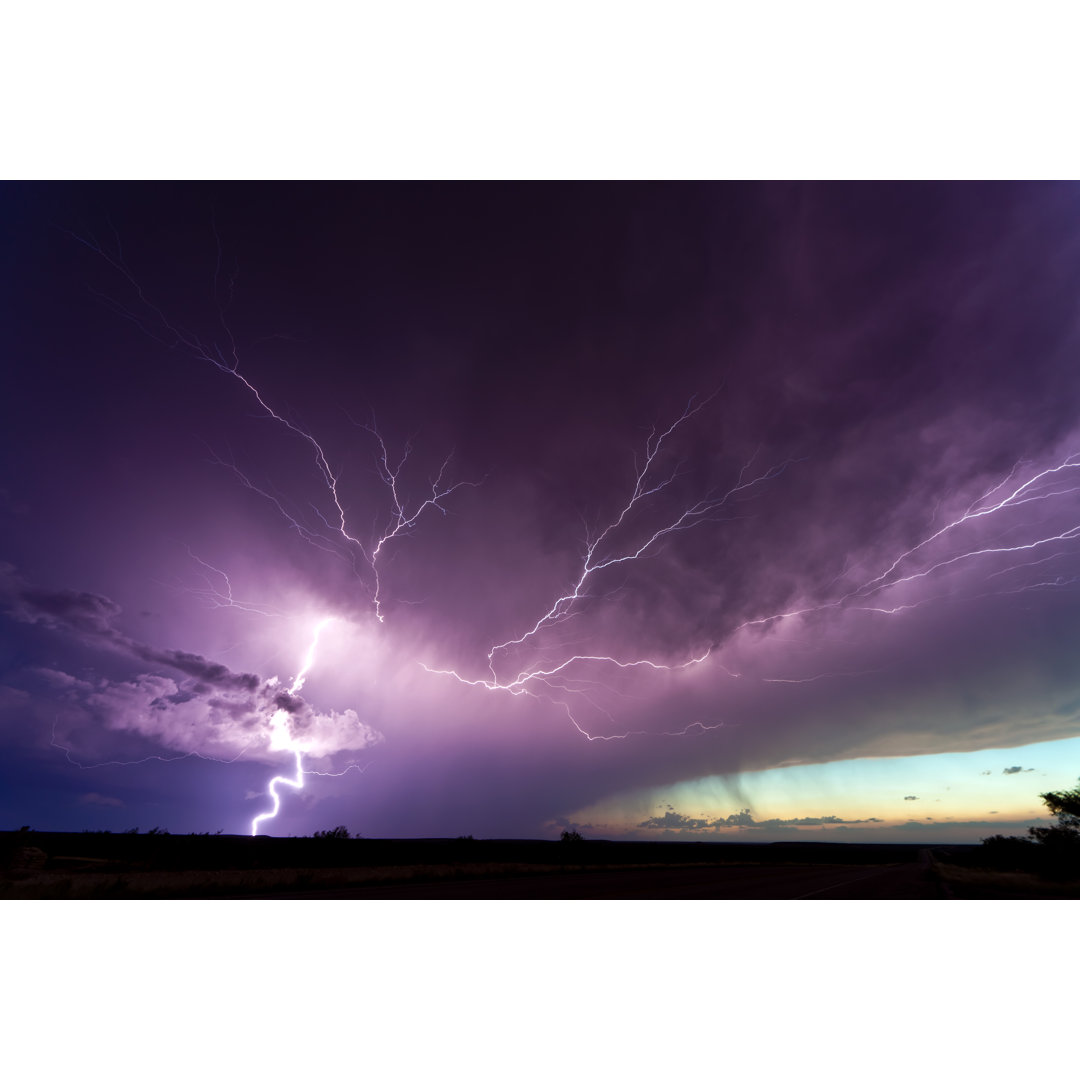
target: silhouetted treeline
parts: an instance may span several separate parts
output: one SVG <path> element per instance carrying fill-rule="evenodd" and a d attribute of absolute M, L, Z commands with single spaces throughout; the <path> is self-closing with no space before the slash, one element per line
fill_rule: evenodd
<path fill-rule="evenodd" d="M 345 829 L 334 829 L 315 837 L 291 838 L 169 833 L 161 829 L 140 833 L 51 833 L 28 831 L 0 833 L 0 868 L 8 872 L 20 865 L 28 868 L 101 871 L 253 869 L 488 864 L 515 863 L 560 866 L 601 867 L 735 863 L 883 864 L 916 861 L 922 845 L 800 843 L 620 842 L 582 839 L 577 841 L 484 840 L 471 838 L 398 840 L 349 838 Z"/>
<path fill-rule="evenodd" d="M 981 847 L 971 849 L 962 858 L 953 860 L 965 865 L 997 870 L 1034 874 L 1052 880 L 1067 881 L 1080 879 L 1080 839 L 1065 832 L 1046 830 L 1049 835 L 1045 841 L 1022 837 L 997 835 L 983 839 Z"/>
<path fill-rule="evenodd" d="M 1080 787 L 1069 790 L 1042 793 L 1041 797 L 1053 818 L 1051 826 L 1029 827 L 1027 837 L 997 835 L 983 839 L 981 848 L 968 855 L 969 864 L 1000 870 L 1032 873 L 1048 879 L 1063 881 L 1080 880 Z"/>

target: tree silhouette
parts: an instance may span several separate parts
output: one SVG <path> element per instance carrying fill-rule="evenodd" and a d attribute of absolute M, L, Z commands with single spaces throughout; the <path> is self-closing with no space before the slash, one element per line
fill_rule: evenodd
<path fill-rule="evenodd" d="M 1069 790 L 1042 793 L 1040 797 L 1055 820 L 1051 826 L 1033 826 L 1028 829 L 1028 838 L 998 835 L 982 839 L 983 851 L 998 863 L 1007 863 L 1018 869 L 1034 870 L 1054 877 L 1071 877 L 1080 874 L 1080 786 Z"/>
<path fill-rule="evenodd" d="M 1031 827 L 1028 831 L 1033 840 L 1063 853 L 1071 850 L 1080 855 L 1080 786 L 1070 790 L 1044 793 L 1040 796 L 1055 819 L 1054 825 L 1047 827 Z"/>
<path fill-rule="evenodd" d="M 315 839 L 340 840 L 345 840 L 350 839 L 350 833 L 347 827 L 340 825 L 332 829 L 316 831 L 313 835 Z"/>
<path fill-rule="evenodd" d="M 1080 833 L 1080 785 L 1068 791 L 1043 793 L 1041 797 L 1052 814 L 1059 819 L 1054 827 Z"/>

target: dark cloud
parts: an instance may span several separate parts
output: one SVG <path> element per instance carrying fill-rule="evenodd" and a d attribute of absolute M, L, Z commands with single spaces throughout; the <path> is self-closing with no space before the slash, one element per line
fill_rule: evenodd
<path fill-rule="evenodd" d="M 703 819 L 694 819 L 670 810 L 663 815 L 647 819 L 639 824 L 638 828 L 693 830 L 715 828 L 715 824 Z"/>
<path fill-rule="evenodd" d="M 560 816 L 552 820 L 552 824 L 555 828 L 560 830 L 575 831 L 586 837 L 590 831 L 597 830 L 603 830 L 605 826 L 587 822 L 581 822 Z"/>
<path fill-rule="evenodd" d="M 26 586 L 15 594 L 18 605 L 15 609 L 15 614 L 26 621 L 40 623 L 52 629 L 68 629 L 86 634 L 107 637 L 113 633 L 111 623 L 120 613 L 120 608 L 107 598 L 93 594 L 66 590 L 50 591 Z"/>
<path fill-rule="evenodd" d="M 1071 474 L 1059 473 L 995 516 L 969 513 L 984 498 L 1080 451 L 1079 201 L 1071 185 L 636 185 L 19 187 L 8 192 L 12 258 L 0 270 L 12 317 L 3 321 L 0 468 L 5 545 L 0 600 L 8 616 L 0 673 L 6 737 L 31 775 L 54 704 L 66 746 L 76 710 L 97 732 L 101 757 L 119 757 L 124 735 L 227 759 L 268 746 L 267 717 L 278 710 L 321 751 L 355 749 L 385 731 L 376 769 L 337 791 L 360 832 L 432 834 L 453 816 L 457 832 L 530 831 L 606 798 L 684 781 L 792 764 L 1020 746 L 1080 734 L 1077 497 Z M 295 674 L 306 644 L 281 626 L 328 613 L 347 624 L 351 649 L 294 696 L 270 672 Z M 369 553 L 380 530 L 421 506 L 450 451 L 445 481 L 475 481 L 382 547 L 378 619 Z M 704 407 L 658 450 L 634 511 L 622 514 L 641 465 L 691 397 Z M 52 225 L 114 234 L 138 287 L 108 259 Z M 735 814 L 722 825 L 672 805 L 645 829 L 754 828 Z M 535 634 L 529 629 L 579 582 L 589 539 L 606 565 Z M 215 230 L 242 273 L 231 291 L 217 265 Z M 532 696 L 490 691 L 495 673 L 508 685 L 524 674 Z M 622 559 L 659 528 L 643 560 Z M 693 528 L 663 530 L 696 506 Z M 390 458 L 366 427 L 374 413 Z M 234 359 L 261 399 L 228 371 Z"/>
<path fill-rule="evenodd" d="M 223 664 L 212 662 L 199 655 L 178 650 L 159 650 L 121 637 L 117 643 L 122 647 L 128 648 L 134 656 L 150 663 L 164 665 L 194 677 L 201 683 L 250 691 L 254 691 L 260 683 L 258 676 L 248 673 L 233 673 Z"/>
<path fill-rule="evenodd" d="M 844 819 L 834 815 L 817 816 L 783 819 L 776 818 L 756 820 L 748 808 L 736 813 L 712 820 L 693 818 L 671 811 L 661 816 L 650 818 L 638 824 L 637 828 L 697 831 L 704 830 L 715 831 L 737 828 L 767 829 L 807 827 L 811 826 L 880 824 L 882 819 L 874 817 L 863 819 Z"/>
<path fill-rule="evenodd" d="M 85 805 L 119 808 L 124 806 L 124 802 L 120 799 L 113 796 L 104 795 L 97 792 L 89 792 L 79 797 L 79 802 Z"/>
<path fill-rule="evenodd" d="M 908 795 L 903 797 L 905 801 L 916 801 L 920 797 L 913 795 Z"/>
<path fill-rule="evenodd" d="M 130 662 L 150 664 L 154 670 L 142 670 L 123 678 L 81 675 L 53 668 L 27 669 L 27 674 L 52 689 L 59 701 L 78 710 L 76 718 L 67 718 L 62 729 L 67 739 L 88 719 L 108 730 L 135 733 L 169 750 L 222 760 L 276 758 L 270 719 L 279 711 L 288 715 L 289 735 L 313 757 L 321 758 L 346 750 L 358 750 L 377 744 L 382 736 L 360 720 L 354 709 L 318 711 L 301 697 L 281 687 L 276 678 L 263 679 L 251 673 L 234 673 L 226 666 L 189 652 L 156 648 L 125 636 L 112 624 L 122 613 L 120 606 L 104 596 L 29 586 L 8 564 L 0 581 L 0 591 L 11 617 L 59 635 L 72 637 L 85 647 L 121 654 Z M 8 688 L 9 695 L 30 696 L 24 691 Z"/>
<path fill-rule="evenodd" d="M 180 650 L 161 650 L 129 638 L 115 628 L 114 623 L 122 613 L 121 607 L 107 597 L 68 590 L 51 590 L 29 585 L 9 563 L 0 567 L 0 600 L 4 601 L 10 615 L 23 622 L 41 626 L 49 630 L 71 634 L 88 646 L 115 649 L 152 664 L 166 666 L 194 677 L 202 683 L 254 692 L 261 680 L 253 674 L 231 672 L 225 665 L 210 661 L 200 655 Z"/>
<path fill-rule="evenodd" d="M 1027 828 L 1046 824 L 1046 818 L 1027 818 L 1015 820 L 1001 819 L 991 822 L 988 817 L 983 819 L 944 820 L 931 820 L 930 823 L 913 819 L 890 827 L 890 831 L 918 831 L 926 834 L 935 833 L 939 834 L 949 829 L 969 831 L 973 834 L 968 842 L 978 842 L 981 838 L 978 834 L 978 830 L 989 829 L 999 830 L 1006 828 L 1017 834 L 1023 834 Z"/>
<path fill-rule="evenodd" d="M 301 712 L 305 707 L 305 703 L 303 699 L 285 690 L 281 690 L 274 693 L 272 697 L 273 708 L 282 710 L 290 714 L 295 714 Z"/>
<path fill-rule="evenodd" d="M 1024 768 L 1020 766 L 1014 766 L 1012 767 L 1007 767 L 1003 769 L 1003 774 L 1008 775 L 1035 771 L 1031 768 Z"/>

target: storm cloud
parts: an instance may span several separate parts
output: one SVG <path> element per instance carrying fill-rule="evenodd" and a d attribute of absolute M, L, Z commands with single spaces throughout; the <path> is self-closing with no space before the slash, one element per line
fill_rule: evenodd
<path fill-rule="evenodd" d="M 19 621 L 44 627 L 50 630 L 71 635 L 92 648 L 111 648 L 147 663 L 166 666 L 195 678 L 199 683 L 233 689 L 254 691 L 260 682 L 256 675 L 232 673 L 224 664 L 212 662 L 201 656 L 180 650 L 159 650 L 127 637 L 115 628 L 114 623 L 121 614 L 122 608 L 107 597 L 64 589 L 52 590 L 32 586 L 22 581 L 15 567 L 4 563 L 0 568 L 0 597 L 9 615 Z"/>
<path fill-rule="evenodd" d="M 323 759 L 344 750 L 359 750 L 382 741 L 380 734 L 361 722 L 354 710 L 318 712 L 299 696 L 282 687 L 276 677 L 263 679 L 253 674 L 232 672 L 227 666 L 181 650 L 158 649 L 125 636 L 113 625 L 123 612 L 120 606 L 106 597 L 67 590 L 49 590 L 29 585 L 8 565 L 0 578 L 0 597 L 12 618 L 74 639 L 87 648 L 119 653 L 130 663 L 151 665 L 156 670 L 142 671 L 122 679 L 81 676 L 61 670 L 38 667 L 26 670 L 39 686 L 48 686 L 62 702 L 106 729 L 136 734 L 167 750 L 217 759 L 275 760 L 271 744 L 270 718 L 278 711 L 287 715 L 290 735 L 310 756 Z"/>
<path fill-rule="evenodd" d="M 127 759 L 145 750 L 279 764 L 270 719 L 283 713 L 292 736 L 332 773 L 362 752 L 369 770 L 318 788 L 364 834 L 531 833 L 609 798 L 713 776 L 736 789 L 740 773 L 807 764 L 1028 746 L 1080 734 L 1077 591 L 1080 581 L 1079 199 L 1072 185 L 773 185 L 394 187 L 215 190 L 217 231 L 242 271 L 231 292 L 213 271 L 218 252 L 200 188 L 95 192 L 85 215 L 73 189 L 20 189 L 19 239 L 28 269 L 8 282 L 17 315 L 5 332 L 11 384 L 2 402 L 4 484 L 11 490 L 0 592 L 9 642 L 0 673 L 2 734 L 29 775 L 51 779 L 70 763 L 53 743 L 81 762 Z M 874 817 L 704 815 L 673 805 L 666 815 L 635 814 L 644 832 L 873 824 Z M 117 254 L 50 226 L 89 219 L 114 222 L 129 277 L 117 271 Z M 319 618 L 335 617 L 304 688 L 291 693 Z"/>
<path fill-rule="evenodd" d="M 845 819 L 836 815 L 814 816 L 781 819 L 777 818 L 756 820 L 749 809 L 743 809 L 737 813 L 713 820 L 689 818 L 676 812 L 668 811 L 664 815 L 649 818 L 639 823 L 637 827 L 652 830 L 659 829 L 677 831 L 710 831 L 715 832 L 734 829 L 756 829 L 767 830 L 834 825 L 861 825 L 882 823 L 880 818 Z"/>

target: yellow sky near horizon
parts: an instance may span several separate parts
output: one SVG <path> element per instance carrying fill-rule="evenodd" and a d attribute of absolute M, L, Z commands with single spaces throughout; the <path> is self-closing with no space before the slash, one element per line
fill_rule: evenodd
<path fill-rule="evenodd" d="M 864 758 L 819 764 L 797 765 L 746 773 L 730 778 L 714 776 L 621 794 L 585 807 L 570 816 L 597 831 L 656 837 L 661 824 L 688 837 L 753 838 L 746 833 L 761 831 L 727 827 L 714 828 L 714 823 L 748 809 L 756 822 L 779 820 L 789 828 L 820 833 L 821 825 L 793 826 L 800 819 L 838 818 L 861 831 L 901 826 L 913 821 L 942 827 L 954 823 L 967 836 L 962 824 L 976 822 L 988 835 L 1000 821 L 1002 830 L 1009 831 L 1009 823 L 1048 817 L 1039 793 L 1076 786 L 1080 773 L 1080 738 L 1010 748 L 892 758 Z M 679 820 L 674 815 L 699 825 L 678 828 Z M 652 818 L 657 824 L 650 829 L 641 825 Z"/>

